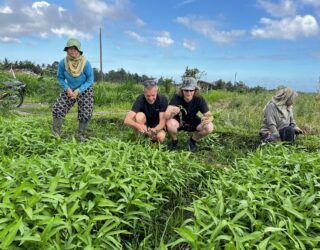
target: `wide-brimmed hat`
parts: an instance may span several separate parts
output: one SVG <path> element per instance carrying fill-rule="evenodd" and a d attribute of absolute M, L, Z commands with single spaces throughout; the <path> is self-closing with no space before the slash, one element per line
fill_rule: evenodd
<path fill-rule="evenodd" d="M 82 56 L 83 52 L 81 50 L 81 45 L 80 41 L 74 38 L 70 38 L 67 42 L 66 47 L 65 45 L 64 51 L 68 51 L 66 50 L 70 47 L 75 47 L 80 53 Z"/>
<path fill-rule="evenodd" d="M 185 77 L 183 80 L 183 82 L 181 88 L 183 90 L 192 90 L 199 89 L 199 87 L 197 85 L 197 80 L 195 78 L 191 77 Z"/>

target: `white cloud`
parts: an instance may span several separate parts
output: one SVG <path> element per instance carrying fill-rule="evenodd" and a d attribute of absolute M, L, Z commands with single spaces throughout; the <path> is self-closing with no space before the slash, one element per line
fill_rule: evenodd
<path fill-rule="evenodd" d="M 136 41 L 140 43 L 143 43 L 145 39 L 141 36 L 135 32 L 131 31 L 126 31 L 125 34 L 132 38 Z"/>
<path fill-rule="evenodd" d="M 136 22 L 137 26 L 142 27 L 146 25 L 144 21 L 142 19 L 138 18 L 136 18 L 135 24 Z"/>
<path fill-rule="evenodd" d="M 297 7 L 296 3 L 292 0 L 280 0 L 280 2 L 278 4 L 270 2 L 271 1 L 265 0 L 258 0 L 258 4 L 267 12 L 272 16 L 275 17 L 284 17 L 295 16 L 296 14 Z"/>
<path fill-rule="evenodd" d="M 177 17 L 176 20 L 179 23 L 187 27 L 196 32 L 201 34 L 215 42 L 222 43 L 229 43 L 242 36 L 246 33 L 244 32 L 246 31 L 242 30 L 220 31 L 216 29 L 215 24 L 212 20 L 208 20 L 195 17 Z"/>
<path fill-rule="evenodd" d="M 191 3 L 195 1 L 196 0 L 186 0 L 179 2 L 177 5 L 177 7 L 180 7 Z"/>
<path fill-rule="evenodd" d="M 32 8 L 36 13 L 38 15 L 44 15 L 45 12 L 50 5 L 48 2 L 42 1 L 40 2 L 34 2 L 31 7 L 32 7 Z"/>
<path fill-rule="evenodd" d="M 86 7 L 87 7 L 89 12 L 99 14 L 104 14 L 109 12 L 109 13 L 114 11 L 113 8 L 115 7 L 107 5 L 105 2 L 98 0 L 89 0 L 91 1 L 86 1 Z"/>
<path fill-rule="evenodd" d="M 6 37 L 1 37 L 0 40 L 0 42 L 5 43 L 18 43 L 22 42 L 18 39 L 11 37 L 10 37 L 4 36 Z"/>
<path fill-rule="evenodd" d="M 3 6 L 5 7 L 0 7 L 0 13 L 5 14 L 9 14 L 13 13 L 12 9 L 8 6 Z"/>
<path fill-rule="evenodd" d="M 41 38 L 47 38 L 49 34 L 48 32 L 42 32 L 39 34 Z"/>
<path fill-rule="evenodd" d="M 61 19 L 63 16 L 64 12 L 66 12 L 66 9 L 62 8 L 64 7 L 59 6 L 58 8 L 58 12 Z"/>
<path fill-rule="evenodd" d="M 161 35 L 154 38 L 157 46 L 162 47 L 170 47 L 174 42 L 174 40 L 170 38 L 170 33 L 166 31 L 163 31 Z"/>
<path fill-rule="evenodd" d="M 75 37 L 87 38 L 91 37 L 90 33 L 91 33 L 90 29 L 80 26 L 78 20 L 70 13 L 61 7 L 44 1 L 33 2 L 31 5 L 27 5 L 28 1 L 8 1 L 9 6 L 8 7 L 13 10 L 13 14 L 9 15 L 0 14 L 1 29 L 0 30 L 0 37 L 9 37 L 14 39 L 7 39 L 6 42 L 15 42 L 22 37 L 28 37 L 33 36 L 42 38 L 46 38 L 50 36 L 59 36 L 63 35 L 68 36 L 71 34 L 74 35 L 76 30 L 78 33 Z"/>
<path fill-rule="evenodd" d="M 50 5 L 51 4 L 45 1 L 41 1 L 39 2 L 35 2 L 32 4 L 32 8 L 38 9 L 45 8 L 49 7 Z"/>
<path fill-rule="evenodd" d="M 197 43 L 196 42 L 185 39 L 183 42 L 183 47 L 191 51 L 197 50 L 196 49 L 197 47 Z"/>
<path fill-rule="evenodd" d="M 5 43 L 20 43 L 21 41 L 15 38 L 11 37 L 2 37 L 1 39 L 0 37 L 0 42 Z"/>
<path fill-rule="evenodd" d="M 59 36 L 59 37 L 63 36 L 72 37 L 76 37 L 80 38 L 89 39 L 93 37 L 90 34 L 82 32 L 80 30 L 73 28 L 74 29 L 70 29 L 67 27 L 63 27 L 59 28 L 52 28 L 51 31 L 54 34 Z"/>
<path fill-rule="evenodd" d="M 318 24 L 316 20 L 313 16 L 309 15 L 303 16 L 297 16 L 293 18 L 286 18 L 279 20 L 272 20 L 268 18 L 262 18 L 260 21 L 265 27 L 253 29 L 251 33 L 253 37 L 257 38 L 268 39 L 274 39 L 272 38 L 281 39 L 294 40 L 299 37 L 307 37 L 316 36 L 319 32 L 319 28 Z"/>
<path fill-rule="evenodd" d="M 139 26 L 143 26 L 144 22 L 133 14 L 129 0 L 115 0 L 111 1 L 93 0 L 79 0 L 73 1 L 74 5 L 70 10 L 57 5 L 50 1 L 32 1 L 16 0 L 7 2 L 5 6 L 0 6 L 0 20 L 1 26 L 0 33 L 0 37 L 10 37 L 18 40 L 22 37 L 34 37 L 47 38 L 51 36 L 73 36 L 81 38 L 90 39 L 93 35 L 93 33 L 98 31 L 104 20 L 119 21 L 124 21 L 131 24 L 133 23 Z M 15 40 L 6 39 L 9 42 Z"/>
<path fill-rule="evenodd" d="M 40 12 L 41 14 L 41 10 L 44 9 L 48 8 L 50 5 L 49 3 L 44 1 L 39 1 L 41 2 L 35 2 L 32 4 L 32 8 Z"/>
<path fill-rule="evenodd" d="M 77 0 L 75 2 L 80 11 L 82 16 L 89 19 L 89 21 L 94 22 L 94 20 L 103 20 L 104 18 L 108 18 L 114 20 L 118 20 L 137 21 L 137 18 L 132 11 L 130 1 L 128 0 L 114 0 L 113 3 L 106 3 L 106 1 L 98 0 Z"/>

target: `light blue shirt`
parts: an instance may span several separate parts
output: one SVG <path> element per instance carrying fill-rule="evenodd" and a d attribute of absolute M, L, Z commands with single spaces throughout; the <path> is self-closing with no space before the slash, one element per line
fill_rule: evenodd
<path fill-rule="evenodd" d="M 82 93 L 92 85 L 94 81 L 94 77 L 93 70 L 90 63 L 87 61 L 83 70 L 79 76 L 77 77 L 73 77 L 65 68 L 65 62 L 63 58 L 59 63 L 58 68 L 57 78 L 59 82 L 59 83 L 64 90 L 65 91 L 68 87 L 72 89 L 72 90 L 79 89 L 80 93 Z"/>

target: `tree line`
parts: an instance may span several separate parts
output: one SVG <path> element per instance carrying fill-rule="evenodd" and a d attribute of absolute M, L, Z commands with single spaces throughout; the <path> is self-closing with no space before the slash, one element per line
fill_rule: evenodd
<path fill-rule="evenodd" d="M 39 65 L 27 60 L 23 61 L 15 61 L 11 62 L 6 58 L 1 62 L 0 60 L 0 70 L 10 70 L 11 68 L 14 70 L 25 70 L 41 76 L 56 77 L 59 62 L 55 61 L 51 64 L 45 64 Z M 122 68 L 115 70 L 111 70 L 107 73 L 103 73 L 101 74 L 97 68 L 93 68 L 94 73 L 94 77 L 97 81 L 102 80 L 108 82 L 121 83 L 126 82 L 141 83 L 148 79 L 153 79 L 153 77 L 145 75 L 140 75 L 136 73 L 131 73 Z M 209 84 L 207 81 L 208 89 L 221 90 L 231 91 L 236 92 L 261 92 L 266 90 L 265 88 L 260 86 L 252 87 L 247 86 L 244 82 L 241 81 L 233 83 L 229 81 L 227 82 L 221 79 L 216 81 Z M 193 77 L 200 81 L 200 80 L 206 76 L 206 72 L 201 71 L 197 68 L 192 68 L 186 67 L 184 74 L 180 77 L 183 78 L 189 76 Z M 165 92 L 169 93 L 172 87 L 176 84 L 172 78 L 168 78 L 161 76 L 158 80 L 158 84 L 164 86 Z"/>
<path fill-rule="evenodd" d="M 56 77 L 59 62 L 55 61 L 51 64 L 44 64 L 40 65 L 27 60 L 23 61 L 9 61 L 6 57 L 0 64 L 0 70 L 10 70 L 11 68 L 14 70 L 25 70 L 35 74 L 43 76 Z M 102 74 L 103 81 L 106 81 L 118 83 L 127 82 L 143 82 L 148 79 L 151 79 L 152 77 L 144 75 L 139 75 L 136 73 L 130 73 L 122 68 L 117 70 L 111 70 L 107 73 Z M 94 73 L 94 77 L 98 82 L 101 78 L 101 75 L 97 68 L 93 68 Z"/>

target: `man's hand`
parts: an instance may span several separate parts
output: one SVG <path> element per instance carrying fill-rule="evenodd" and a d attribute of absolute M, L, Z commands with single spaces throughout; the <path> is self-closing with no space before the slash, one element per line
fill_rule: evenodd
<path fill-rule="evenodd" d="M 155 128 L 149 128 L 149 130 L 153 133 L 157 133 L 159 131 Z"/>
<path fill-rule="evenodd" d="M 203 126 L 204 126 L 210 123 L 210 121 L 209 117 L 204 116 L 203 118 L 202 116 L 201 122 Z"/>
<path fill-rule="evenodd" d="M 148 135 L 152 140 L 156 140 L 157 139 L 157 135 L 159 131 L 155 128 L 149 128 L 148 131 Z"/>
<path fill-rule="evenodd" d="M 139 133 L 146 134 L 144 133 L 148 133 L 148 131 L 147 126 L 143 124 L 139 124 L 138 127 L 138 129 L 137 129 Z"/>
<path fill-rule="evenodd" d="M 179 109 L 174 109 L 173 111 L 172 109 L 171 116 L 173 117 L 179 114 L 180 113 L 180 109 L 178 110 Z"/>
<path fill-rule="evenodd" d="M 209 113 L 207 113 L 204 115 L 203 116 L 201 119 L 202 126 L 204 126 L 208 124 L 213 121 L 213 117 L 212 117 L 211 113 L 207 112 Z"/>
<path fill-rule="evenodd" d="M 180 110 L 180 107 L 169 105 L 165 113 L 165 117 L 167 120 L 171 119 L 175 116 L 179 114 Z"/>

